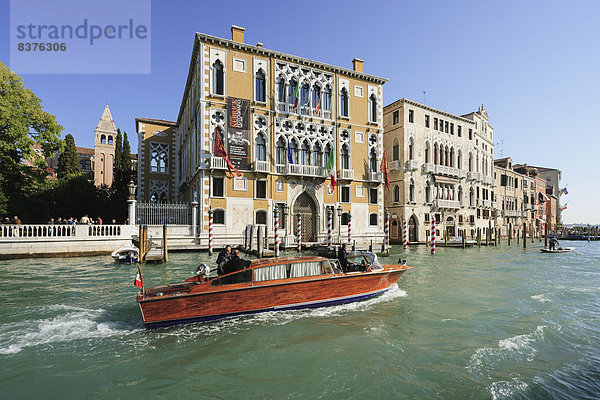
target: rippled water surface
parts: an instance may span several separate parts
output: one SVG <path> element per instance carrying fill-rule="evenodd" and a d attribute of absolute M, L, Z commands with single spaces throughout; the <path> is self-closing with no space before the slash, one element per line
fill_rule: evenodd
<path fill-rule="evenodd" d="M 496 248 L 443 249 L 432 257 L 425 247 L 410 248 L 406 254 L 397 246 L 384 262 L 395 262 L 401 256 L 415 267 L 401 277 L 396 288 L 373 300 L 323 309 L 270 313 L 203 324 L 196 324 L 145 331 L 135 299 L 134 266 L 114 264 L 110 257 L 0 261 L 0 379 L 3 398 L 227 398 L 424 398 L 491 399 L 600 398 L 600 242 L 562 243 L 576 248 L 577 254 L 541 254 L 538 241 L 525 249 L 504 244 Z M 190 276 L 199 261 L 215 262 L 202 253 L 171 253 L 169 265 L 149 265 L 143 269 L 146 286 L 180 281 Z"/>

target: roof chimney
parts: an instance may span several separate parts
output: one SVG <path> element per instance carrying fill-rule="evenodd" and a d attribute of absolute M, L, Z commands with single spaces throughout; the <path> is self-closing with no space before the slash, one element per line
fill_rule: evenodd
<path fill-rule="evenodd" d="M 232 40 L 240 43 L 244 43 L 244 36 L 245 28 L 239 26 L 233 25 L 231 26 Z"/>
<path fill-rule="evenodd" d="M 256 46 L 257 47 L 263 47 L 263 43 L 262 42 L 258 42 Z"/>
<path fill-rule="evenodd" d="M 354 71 L 362 73 L 363 71 L 363 66 L 364 60 L 358 58 L 354 58 L 352 62 L 353 64 L 353 69 Z"/>

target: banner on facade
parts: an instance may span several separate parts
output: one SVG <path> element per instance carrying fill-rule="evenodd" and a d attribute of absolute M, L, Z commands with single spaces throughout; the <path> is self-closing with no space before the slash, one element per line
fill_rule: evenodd
<path fill-rule="evenodd" d="M 249 100 L 229 97 L 227 104 L 228 109 L 227 140 L 229 158 L 232 164 L 239 170 L 245 170 L 249 169 L 249 155 L 250 151 L 249 128 Z"/>

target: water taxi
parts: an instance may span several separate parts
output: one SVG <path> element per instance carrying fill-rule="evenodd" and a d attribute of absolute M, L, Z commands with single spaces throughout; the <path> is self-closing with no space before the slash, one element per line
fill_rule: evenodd
<path fill-rule="evenodd" d="M 540 251 L 546 253 L 565 253 L 572 252 L 574 249 L 574 247 L 559 247 L 561 248 L 553 249 L 545 248 L 541 248 Z"/>
<path fill-rule="evenodd" d="M 381 265 L 375 254 L 368 252 L 353 252 L 349 257 L 349 261 L 355 261 L 353 272 L 343 272 L 338 261 L 316 256 L 303 256 L 262 259 L 253 260 L 247 268 L 219 276 L 210 276 L 210 267 L 201 268 L 197 276 L 192 277 L 181 283 L 141 289 L 136 296 L 145 326 L 151 328 L 201 321 L 210 321 L 233 316 L 273 311 L 322 307 L 358 301 L 380 295 L 392 287 L 403 273 L 412 267 L 405 265 Z"/>

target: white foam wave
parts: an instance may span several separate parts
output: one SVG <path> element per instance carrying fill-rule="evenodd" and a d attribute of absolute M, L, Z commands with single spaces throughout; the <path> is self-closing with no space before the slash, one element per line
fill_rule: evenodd
<path fill-rule="evenodd" d="M 531 299 L 536 300 L 543 303 L 550 301 L 543 295 L 545 294 L 539 294 L 537 295 L 533 295 L 532 294 Z"/>
<path fill-rule="evenodd" d="M 6 324 L 0 328 L 0 353 L 5 355 L 18 353 L 26 348 L 47 344 L 65 342 L 81 339 L 100 338 L 131 333 L 133 331 L 113 322 L 98 322 L 97 319 L 107 311 L 100 309 L 88 309 L 61 305 L 45 306 L 48 311 L 63 312 L 62 314 L 46 319 L 26 320 L 15 323 Z"/>
<path fill-rule="evenodd" d="M 543 330 L 547 326 L 538 326 L 534 332 L 528 334 L 518 335 L 508 338 L 499 341 L 497 347 L 488 347 L 478 348 L 470 358 L 469 362 L 466 368 L 471 372 L 476 373 L 482 373 L 488 371 L 493 370 L 496 364 L 512 360 L 525 360 L 529 362 L 533 361 L 538 350 L 534 347 L 534 343 L 538 340 L 543 339 Z"/>
<path fill-rule="evenodd" d="M 510 399 L 514 397 L 516 393 L 521 392 L 527 389 L 528 385 L 524 382 L 517 379 L 518 378 L 514 378 L 510 381 L 503 381 L 493 382 L 488 388 L 494 400 L 506 398 Z"/>

